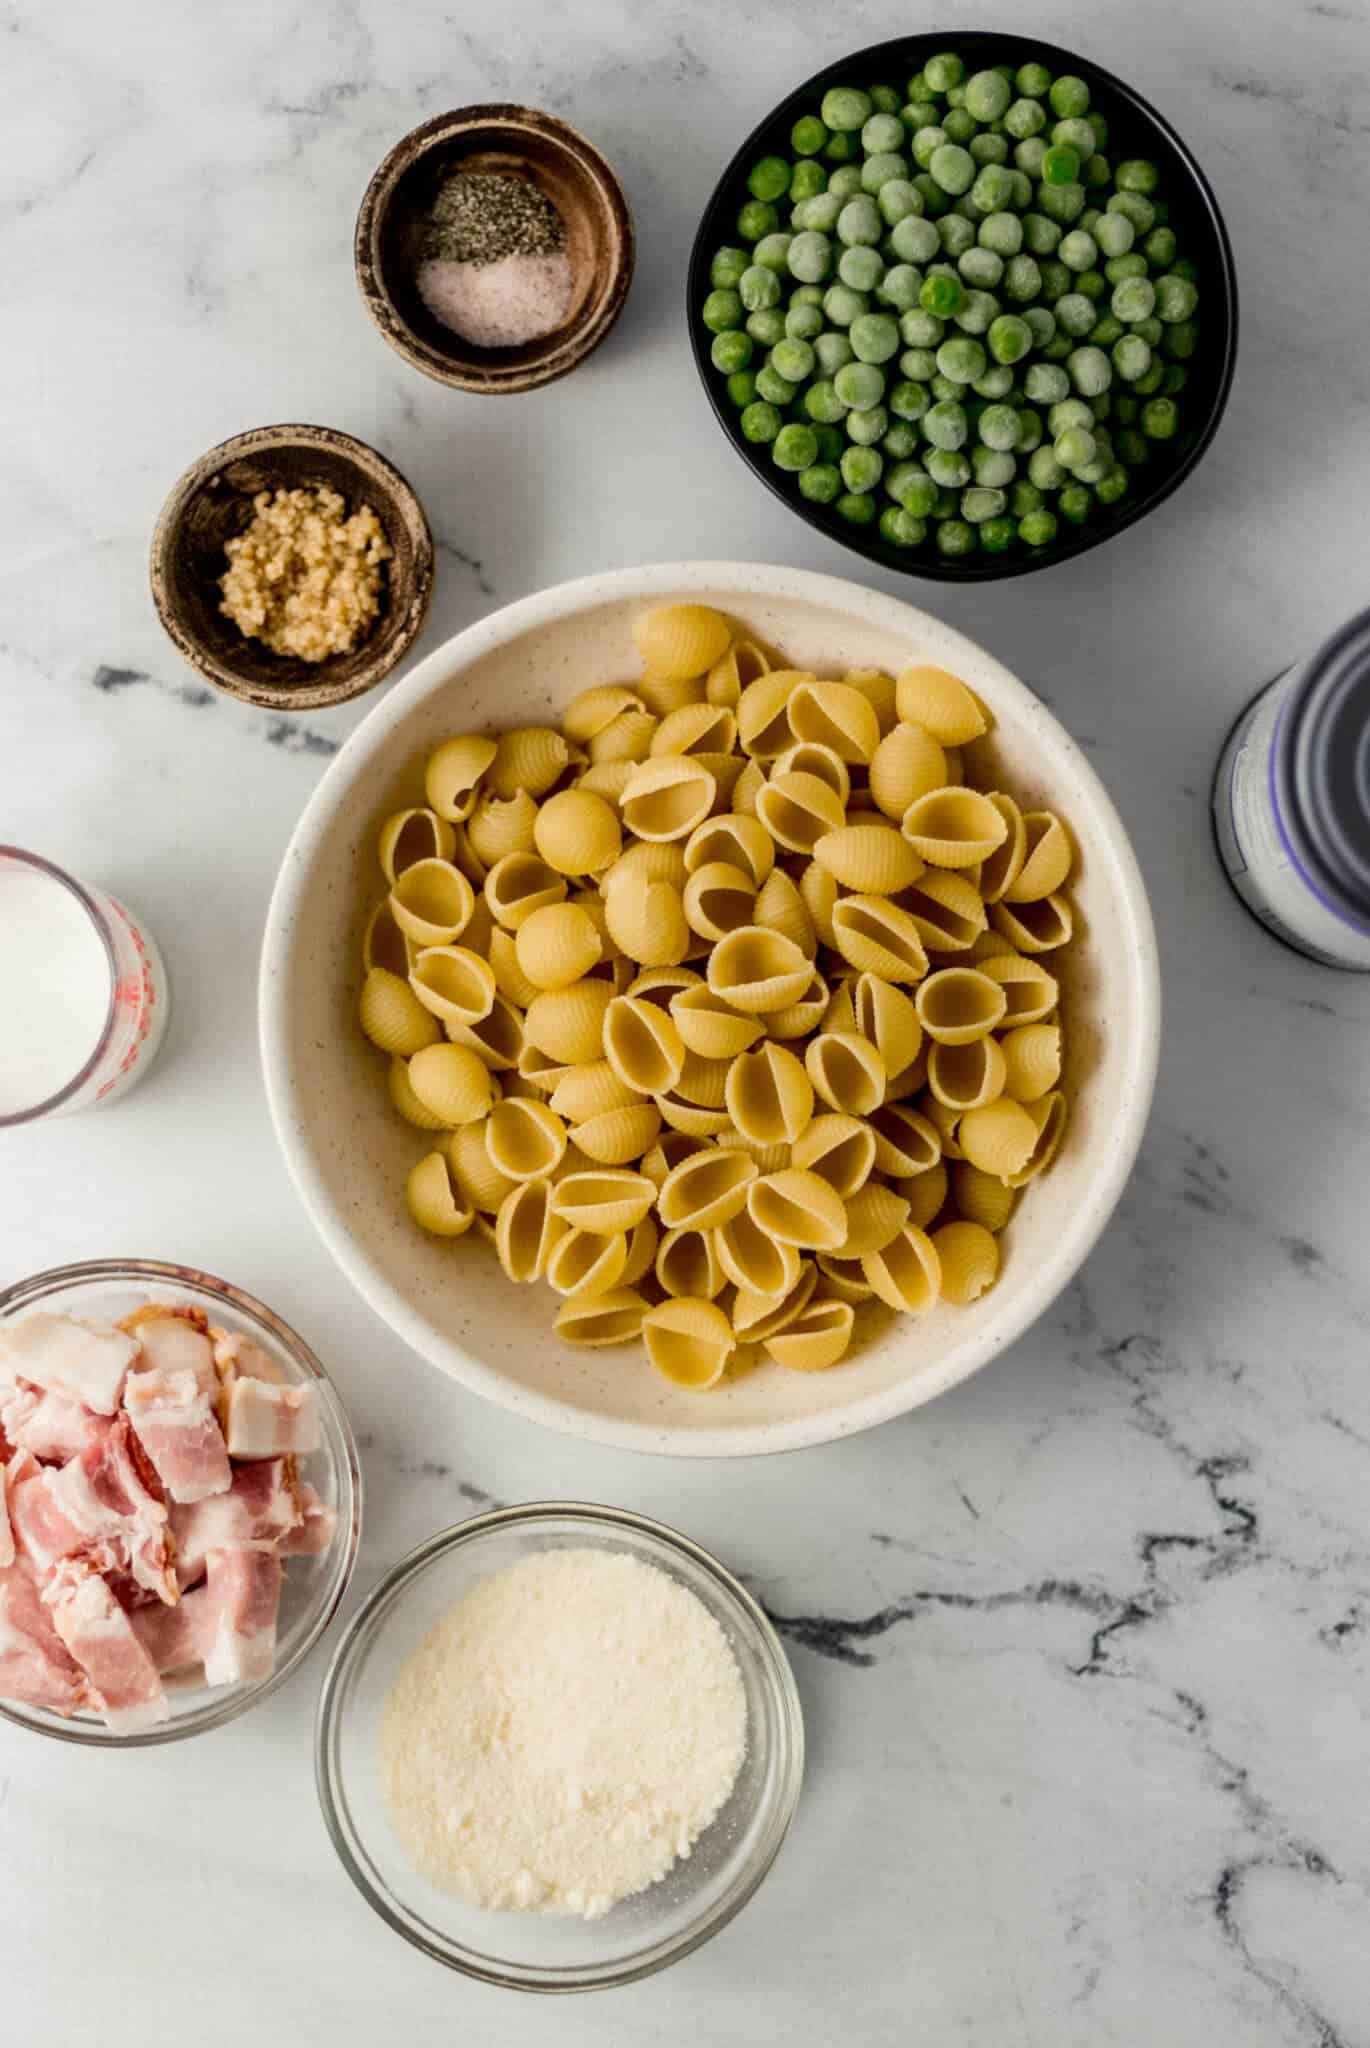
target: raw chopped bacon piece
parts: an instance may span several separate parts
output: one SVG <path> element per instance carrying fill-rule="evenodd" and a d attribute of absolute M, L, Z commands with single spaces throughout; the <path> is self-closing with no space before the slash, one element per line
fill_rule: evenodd
<path fill-rule="evenodd" d="M 0 1572 L 0 1696 L 70 1715 L 96 1705 L 81 1671 L 59 1637 L 30 1572 L 20 1563 Z"/>
<path fill-rule="evenodd" d="M 166 1504 L 152 1489 L 160 1484 L 152 1470 L 143 1463 L 127 1414 L 120 1415 L 101 1441 L 61 1468 L 41 1468 L 51 1512 L 34 1512 L 27 1540 L 37 1561 L 48 1566 L 64 1558 L 86 1558 L 100 1571 L 122 1568 L 140 1585 L 171 1604 L 179 1595 Z M 27 1515 L 31 1488 L 28 1482 L 19 1490 L 18 1501 Z"/>
<path fill-rule="evenodd" d="M 179 1577 L 182 1588 L 195 1584 L 202 1575 L 211 1549 L 273 1549 L 303 1520 L 293 1460 L 281 1459 L 256 1461 L 234 1468 L 230 1491 L 189 1506 L 171 1508 L 171 1525 L 176 1544 Z"/>
<path fill-rule="evenodd" d="M 253 1377 L 238 1376 L 228 1388 L 226 1439 L 231 1457 L 249 1459 L 273 1457 L 282 1454 L 305 1455 L 319 1448 L 320 1434 L 317 1395 L 314 1387 L 273 1384 Z"/>
<path fill-rule="evenodd" d="M 217 1396 L 219 1383 L 206 1319 L 200 1311 L 182 1311 L 153 1304 L 125 1319 L 120 1326 L 141 1343 L 141 1357 L 135 1370 L 169 1373 L 189 1372 L 209 1397 Z"/>
<path fill-rule="evenodd" d="M 0 1461 L 0 1568 L 8 1568 L 14 1564 L 16 1555 L 13 1533 L 8 1510 L 8 1464 Z"/>
<path fill-rule="evenodd" d="M 297 1489 L 298 1503 L 303 1518 L 299 1524 L 281 1539 L 278 1547 L 279 1555 L 320 1555 L 328 1549 L 336 1530 L 337 1514 L 335 1509 L 323 1502 L 316 1490 L 307 1482 L 301 1482 Z"/>
<path fill-rule="evenodd" d="M 64 1463 L 98 1441 L 110 1426 L 109 1419 L 88 1408 L 74 1396 L 57 1386 L 44 1389 L 20 1380 L 0 1406 L 0 1423 L 9 1442 L 17 1449 L 30 1450 L 42 1463 Z"/>
<path fill-rule="evenodd" d="M 63 1558 L 83 1552 L 87 1546 L 87 1533 L 66 1511 L 54 1491 L 55 1482 L 62 1476 L 59 1468 L 42 1467 L 30 1453 L 18 1453 L 7 1468 L 7 1492 L 10 1520 L 17 1553 L 41 1577 Z M 118 1561 L 111 1555 L 108 1560 L 111 1565 Z"/>
<path fill-rule="evenodd" d="M 159 1672 L 166 1673 L 185 1670 L 202 1663 L 211 1633 L 210 1626 L 211 1612 L 207 1587 L 201 1585 L 171 1608 L 159 1603 L 134 1609 L 129 1616 L 131 1627 Z"/>
<path fill-rule="evenodd" d="M 281 1374 L 276 1362 L 263 1348 L 250 1338 L 212 1326 L 209 1333 L 213 1343 L 214 1363 L 225 1389 L 238 1377 L 254 1377 L 274 1383 L 280 1381 Z"/>
<path fill-rule="evenodd" d="M 117 1409 L 125 1375 L 139 1348 L 137 1339 L 113 1325 L 59 1314 L 36 1312 L 0 1331 L 0 1357 L 13 1375 L 41 1387 L 56 1387 L 74 1396 L 101 1415 L 113 1415 Z"/>
<path fill-rule="evenodd" d="M 226 1445 L 207 1392 L 190 1370 L 138 1370 L 130 1374 L 125 1389 L 125 1410 L 140 1443 L 169 1497 L 177 1503 L 194 1503 L 230 1489 L 232 1475 Z"/>
<path fill-rule="evenodd" d="M 169 1707 L 157 1668 L 134 1632 L 129 1618 L 98 1573 L 79 1562 L 65 1561 L 51 1574 L 41 1594 L 51 1613 L 53 1626 L 98 1699 L 108 1725 L 119 1732 L 134 1732 L 169 1718 Z"/>
<path fill-rule="evenodd" d="M 211 1684 L 254 1682 L 269 1676 L 274 1664 L 277 1616 L 284 1567 L 275 1551 L 244 1549 L 230 1550 L 212 1549 L 207 1556 L 208 1635 L 204 1655 L 206 1681 Z"/>

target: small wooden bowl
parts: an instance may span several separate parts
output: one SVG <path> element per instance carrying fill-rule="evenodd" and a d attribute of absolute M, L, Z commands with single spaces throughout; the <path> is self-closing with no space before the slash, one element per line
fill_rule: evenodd
<path fill-rule="evenodd" d="M 441 383 L 486 395 L 533 389 L 568 373 L 599 345 L 620 314 L 634 270 L 634 233 L 626 201 L 615 174 L 591 144 L 567 124 L 535 109 L 498 103 L 469 106 L 435 117 L 410 133 L 393 147 L 373 177 L 360 206 L 354 245 L 356 276 L 368 311 L 387 341 L 411 364 Z M 553 334 L 519 346 L 485 349 L 465 342 L 428 311 L 414 282 L 422 257 L 425 220 L 437 190 L 458 164 L 475 171 L 514 171 L 528 178 L 546 194 L 562 215 L 575 282 L 571 312 Z"/>
<path fill-rule="evenodd" d="M 162 624 L 184 658 L 212 683 L 248 703 L 284 711 L 337 705 L 366 692 L 392 670 L 412 645 L 424 621 L 432 591 L 434 551 L 427 519 L 410 486 L 394 467 L 367 444 L 334 429 L 283 423 L 241 433 L 211 449 L 187 470 L 165 501 L 153 535 L 150 562 L 151 590 Z M 349 512 L 366 503 L 375 511 L 393 553 L 386 565 L 380 614 L 355 649 L 316 663 L 279 655 L 246 635 L 220 611 L 226 542 L 251 523 L 254 495 L 262 491 L 330 486 L 344 496 Z"/>

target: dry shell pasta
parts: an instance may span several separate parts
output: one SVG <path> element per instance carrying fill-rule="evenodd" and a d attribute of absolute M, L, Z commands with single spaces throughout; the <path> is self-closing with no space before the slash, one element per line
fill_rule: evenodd
<path fill-rule="evenodd" d="M 643 1341 L 655 1368 L 678 1387 L 700 1391 L 724 1381 L 735 1346 L 748 1345 L 747 1370 L 823 1371 L 839 1364 L 869 1316 L 956 1312 L 994 1285 L 1026 1186 L 1051 1165 L 1067 1127 L 1061 985 L 1054 958 L 1076 938 L 1068 885 L 1076 854 L 1067 823 L 1035 799 L 985 785 L 976 744 L 990 721 L 970 688 L 949 670 L 917 663 L 901 671 L 786 668 L 711 607 L 682 603 L 637 622 L 645 674 L 587 681 L 558 721 L 443 740 L 380 828 L 362 945 L 361 1028 L 384 1057 L 386 1090 L 400 1129 L 416 1134 L 402 1199 L 429 1237 L 490 1243 L 511 1284 L 548 1284 L 566 1343 L 597 1348 Z"/>

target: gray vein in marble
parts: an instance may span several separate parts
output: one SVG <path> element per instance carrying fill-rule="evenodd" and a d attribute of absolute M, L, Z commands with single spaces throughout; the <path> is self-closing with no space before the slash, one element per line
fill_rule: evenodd
<path fill-rule="evenodd" d="M 193 683 L 173 683 L 147 670 L 101 662 L 89 678 L 97 690 L 114 698 L 131 689 L 146 687 L 183 706 L 194 709 L 219 708 L 219 696 L 210 686 Z M 338 752 L 342 741 L 303 724 L 289 714 L 270 713 L 253 723 L 268 744 L 286 753 L 330 757 Z"/>
<path fill-rule="evenodd" d="M 466 551 L 453 542 L 443 538 L 435 538 L 435 549 L 439 554 L 448 556 L 471 574 L 477 589 L 483 595 L 492 596 L 496 594 L 495 586 L 485 569 L 482 559 Z"/>

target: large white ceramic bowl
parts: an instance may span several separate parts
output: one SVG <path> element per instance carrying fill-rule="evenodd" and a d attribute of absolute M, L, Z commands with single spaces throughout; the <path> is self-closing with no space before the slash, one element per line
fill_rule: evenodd
<path fill-rule="evenodd" d="M 1061 725 L 1017 678 L 971 641 L 913 606 L 837 578 L 768 565 L 696 563 L 618 570 L 541 592 L 487 616 L 428 657 L 372 710 L 327 769 L 291 840 L 268 915 L 259 1008 L 265 1077 L 273 1117 L 293 1177 L 328 1247 L 368 1302 L 415 1349 L 471 1389 L 531 1419 L 611 1445 L 679 1455 L 747 1455 L 808 1446 L 875 1425 L 927 1401 L 989 1362 L 1039 1317 L 1071 1279 L 1107 1223 L 1136 1157 L 1153 1092 L 1161 1007 L 1154 933 L 1143 883 L 1124 829 L 1094 771 Z M 977 768 L 1028 805 L 1054 807 L 1072 824 L 1081 855 L 1073 892 L 1083 930 L 1061 965 L 1072 1115 L 1063 1149 L 1049 1174 L 1028 1190 L 1008 1230 L 999 1282 L 976 1305 L 878 1322 L 849 1362 L 809 1376 L 767 1363 L 708 1393 L 684 1392 L 658 1377 L 639 1348 L 579 1351 L 556 1337 L 547 1290 L 512 1286 L 475 1232 L 454 1243 L 423 1237 L 404 1211 L 403 1182 L 424 1141 L 390 1109 L 382 1064 L 356 1026 L 362 923 L 382 888 L 374 848 L 384 815 L 417 799 L 425 753 L 453 731 L 553 720 L 577 689 L 639 671 L 629 625 L 644 608 L 684 598 L 720 606 L 796 664 L 823 672 L 935 662 L 963 676 L 993 712 L 994 731 L 978 744 Z"/>

